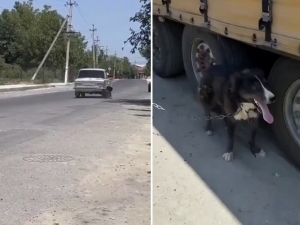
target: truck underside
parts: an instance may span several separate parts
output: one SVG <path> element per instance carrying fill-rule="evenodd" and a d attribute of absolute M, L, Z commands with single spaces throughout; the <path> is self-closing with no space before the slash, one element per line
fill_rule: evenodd
<path fill-rule="evenodd" d="M 229 21 L 228 25 L 224 27 L 213 20 L 219 21 L 226 20 L 234 20 L 229 16 L 225 15 L 228 11 L 224 10 L 223 14 L 218 16 L 216 12 L 208 11 L 208 15 L 199 13 L 199 8 L 204 5 L 199 5 L 199 1 L 191 0 L 198 5 L 191 6 L 191 4 L 179 5 L 179 1 L 173 1 L 169 6 L 154 4 L 161 1 L 154 1 L 153 34 L 153 68 L 157 75 L 165 78 L 185 74 L 194 90 L 195 90 L 201 77 L 200 68 L 207 65 L 199 65 L 199 56 L 203 57 L 202 51 L 209 49 L 210 54 L 206 54 L 207 60 L 216 64 L 224 64 L 251 67 L 261 67 L 265 72 L 269 87 L 277 95 L 277 100 L 275 104 L 270 105 L 270 109 L 275 117 L 275 121 L 271 126 L 275 137 L 288 157 L 298 166 L 300 166 L 300 66 L 299 58 L 300 34 L 299 29 L 294 27 L 295 21 L 287 28 L 283 28 L 281 24 L 284 21 L 276 22 L 273 28 L 277 33 L 268 32 L 266 26 L 262 31 L 257 28 L 251 30 L 251 24 L 240 14 L 241 20 L 236 22 L 240 27 L 233 32 L 231 28 L 233 21 Z M 290 37 L 282 37 L 284 32 L 289 32 Z M 249 5 L 252 17 L 257 15 L 251 8 Z M 242 2 L 253 3 L 253 1 L 243 0 Z M 285 10 L 283 6 L 279 10 L 277 5 L 277 11 Z M 291 7 L 291 4 L 284 3 L 286 7 Z M 269 46 L 267 41 L 271 36 L 271 41 Z M 212 8 L 216 7 L 215 3 L 208 2 L 212 4 Z M 294 15 L 285 18 L 289 21 Z M 210 19 L 209 15 L 219 18 Z M 299 10 L 300 8 L 300 3 L 296 3 Z M 238 2 L 236 0 L 227 2 Z M 243 22 L 247 24 L 242 27 Z M 290 3 L 296 1 L 290 0 Z M 223 32 L 220 31 L 222 26 Z"/>

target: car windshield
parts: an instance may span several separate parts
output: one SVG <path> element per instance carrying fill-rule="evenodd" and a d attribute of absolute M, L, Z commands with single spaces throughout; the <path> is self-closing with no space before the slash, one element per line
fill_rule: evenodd
<path fill-rule="evenodd" d="M 97 70 L 81 70 L 79 73 L 78 78 L 105 78 L 105 71 Z"/>

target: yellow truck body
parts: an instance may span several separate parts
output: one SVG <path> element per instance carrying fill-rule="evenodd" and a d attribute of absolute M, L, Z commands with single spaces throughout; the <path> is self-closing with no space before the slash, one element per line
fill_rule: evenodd
<path fill-rule="evenodd" d="M 265 30 L 260 30 L 258 26 L 259 19 L 262 18 L 262 0 L 207 0 L 207 13 L 209 22 L 209 26 L 204 20 L 204 15 L 199 12 L 200 2 L 199 0 L 171 0 L 168 13 L 167 5 L 162 3 L 162 0 L 153 0 L 153 15 L 162 16 L 182 23 L 202 27 L 206 27 L 213 32 L 226 36 L 230 38 L 250 44 L 268 48 L 270 48 L 284 54 L 285 53 L 295 57 L 300 57 L 300 0 L 273 0 L 272 3 L 271 15 L 272 19 L 271 31 L 272 43 L 267 43 L 265 40 Z"/>

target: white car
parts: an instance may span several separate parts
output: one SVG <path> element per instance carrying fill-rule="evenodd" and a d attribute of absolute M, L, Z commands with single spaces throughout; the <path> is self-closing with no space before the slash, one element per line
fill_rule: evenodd
<path fill-rule="evenodd" d="M 85 93 L 92 94 L 99 94 L 103 96 L 103 97 L 107 97 L 107 87 L 111 87 L 111 80 L 109 79 L 105 69 L 95 68 L 87 68 L 79 70 L 78 76 L 74 83 L 75 97 L 77 98 L 81 97 L 85 97 Z"/>
<path fill-rule="evenodd" d="M 148 88 L 148 92 L 151 92 L 151 77 L 148 77 L 147 80 Z"/>

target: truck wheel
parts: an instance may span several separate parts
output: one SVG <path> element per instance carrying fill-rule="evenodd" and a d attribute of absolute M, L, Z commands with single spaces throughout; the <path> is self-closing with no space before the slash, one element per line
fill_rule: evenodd
<path fill-rule="evenodd" d="M 182 49 L 183 59 L 184 65 L 188 80 L 193 88 L 196 88 L 199 83 L 202 76 L 200 69 L 206 69 L 212 64 L 226 64 L 238 66 L 244 66 L 248 65 L 247 60 L 246 47 L 240 44 L 233 40 L 212 33 L 208 30 L 192 26 L 186 25 L 183 32 L 182 45 Z"/>
<path fill-rule="evenodd" d="M 75 92 L 75 97 L 78 98 L 80 97 L 80 92 L 76 91 Z"/>
<path fill-rule="evenodd" d="M 85 93 L 81 93 L 81 97 L 84 98 L 85 97 Z"/>
<path fill-rule="evenodd" d="M 184 73 L 184 69 L 182 57 L 181 42 L 183 27 L 183 25 L 174 22 L 169 20 L 165 20 L 165 22 L 160 22 L 156 16 L 153 19 L 153 69 L 158 76 L 165 78 L 183 74 Z"/>
<path fill-rule="evenodd" d="M 270 88 L 274 93 L 277 99 L 275 103 L 269 106 L 275 118 L 272 128 L 274 134 L 284 151 L 290 159 L 292 161 L 298 166 L 300 166 L 300 66 L 299 61 L 283 57 L 280 57 L 276 62 L 272 68 L 269 77 L 269 84 Z"/>

